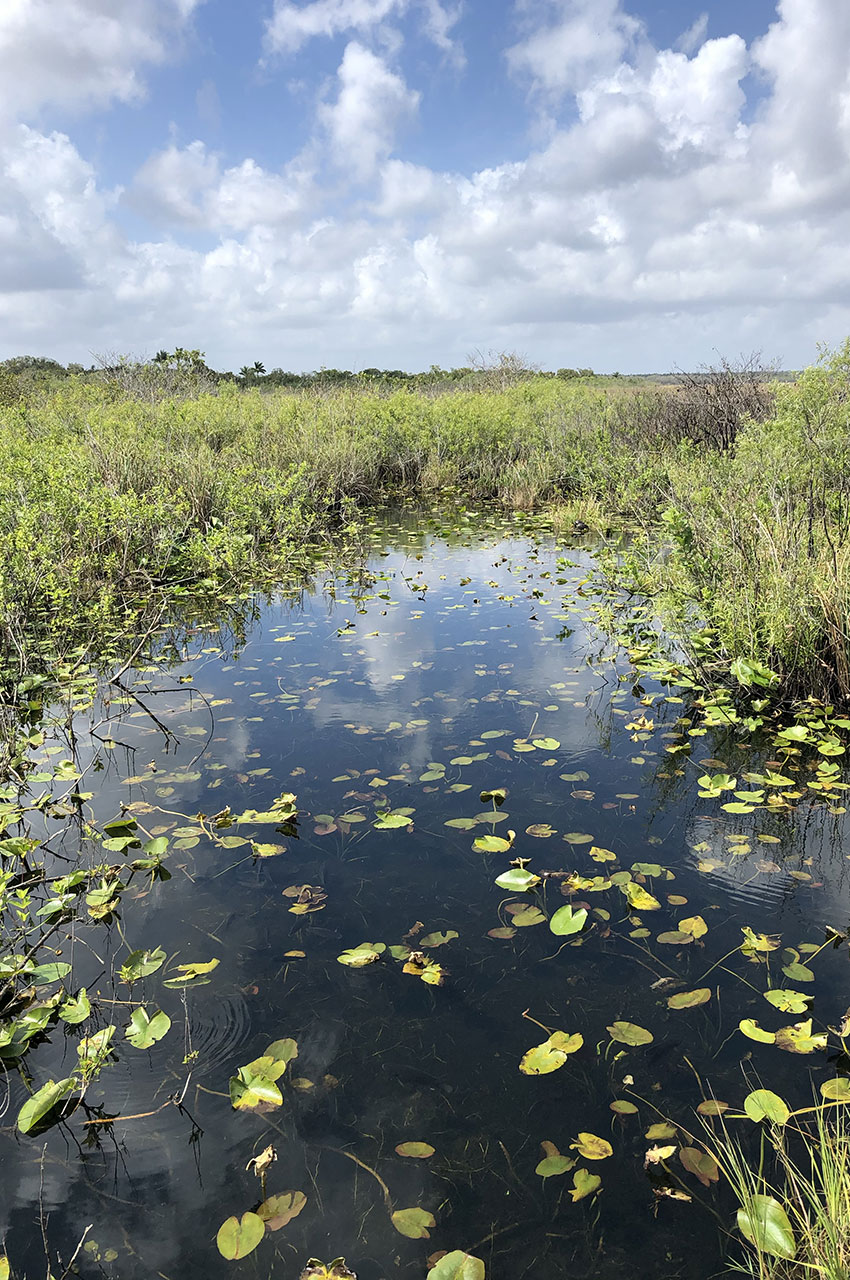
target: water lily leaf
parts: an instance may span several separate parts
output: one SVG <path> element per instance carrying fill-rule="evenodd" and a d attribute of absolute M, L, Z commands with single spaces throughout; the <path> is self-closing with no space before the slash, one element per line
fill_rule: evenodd
<path fill-rule="evenodd" d="M 693 943 L 695 940 L 693 935 L 680 930 L 674 931 L 666 931 L 658 934 L 656 941 L 662 944 L 671 945 L 687 945 Z"/>
<path fill-rule="evenodd" d="M 564 833 L 563 840 L 574 845 L 589 844 L 593 844 L 594 837 L 588 833 L 574 832 Z"/>
<path fill-rule="evenodd" d="M 692 991 L 679 993 L 669 997 L 667 1001 L 668 1007 L 676 1010 L 696 1007 L 708 1002 L 711 998 L 711 988 L 699 988 Z"/>
<path fill-rule="evenodd" d="M 815 979 L 815 973 L 807 966 L 798 961 L 794 961 L 782 967 L 783 974 L 791 980 L 798 982 L 813 982 Z"/>
<path fill-rule="evenodd" d="M 207 962 L 176 965 L 178 975 L 164 981 L 163 985 L 169 988 L 181 988 L 193 985 L 204 985 L 210 982 L 209 974 L 220 964 L 218 958 Z"/>
<path fill-rule="evenodd" d="M 125 1031 L 125 1035 L 130 1044 L 139 1049 L 149 1049 L 158 1041 L 163 1038 L 170 1028 L 171 1020 L 162 1010 L 150 1017 L 145 1009 L 141 1007 L 134 1010 L 131 1015 L 130 1022 Z"/>
<path fill-rule="evenodd" d="M 524 892 L 529 890 L 540 883 L 540 877 L 521 868 L 511 868 L 496 878 L 495 883 L 498 887 L 510 892 Z"/>
<path fill-rule="evenodd" d="M 506 940 L 512 938 L 516 935 L 516 929 L 511 927 L 498 927 L 488 931 L 487 936 L 500 940 Z"/>
<path fill-rule="evenodd" d="M 78 1084 L 76 1077 L 69 1077 L 59 1081 L 49 1081 L 34 1093 L 23 1105 L 18 1113 L 17 1122 L 18 1129 L 23 1133 L 28 1133 L 39 1124 L 58 1103 L 70 1093 Z"/>
<path fill-rule="evenodd" d="M 602 1185 L 601 1177 L 583 1169 L 578 1169 L 574 1175 L 573 1182 L 573 1188 L 570 1192 L 571 1200 L 575 1203 L 596 1192 Z"/>
<path fill-rule="evenodd" d="M 730 1104 L 726 1102 L 713 1099 L 709 1099 L 700 1103 L 696 1109 L 699 1114 L 705 1116 L 720 1116 L 730 1109 Z"/>
<path fill-rule="evenodd" d="M 380 813 L 378 818 L 373 824 L 374 829 L 381 830 L 407 828 L 413 826 L 413 821 L 409 814 L 399 811 Z"/>
<path fill-rule="evenodd" d="M 797 1250 L 795 1237 L 787 1215 L 781 1204 L 771 1196 L 757 1194 L 750 1197 L 747 1204 L 737 1211 L 737 1221 L 739 1229 L 748 1241 L 761 1251 L 778 1258 L 792 1260 L 796 1255 Z"/>
<path fill-rule="evenodd" d="M 339 963 L 349 967 L 359 968 L 375 962 L 386 951 L 386 945 L 382 943 L 372 943 L 364 942 L 355 947 L 347 950 L 337 957 Z"/>
<path fill-rule="evenodd" d="M 91 1015 L 91 1005 L 87 993 L 86 988 L 82 988 L 75 998 L 68 998 L 60 1007 L 58 1013 L 60 1018 L 70 1025 L 78 1025 Z"/>
<path fill-rule="evenodd" d="M 607 1140 L 591 1133 L 580 1132 L 577 1141 L 571 1144 L 571 1149 L 575 1149 L 583 1156 L 588 1159 L 599 1160 L 607 1158 L 613 1154 L 613 1148 Z"/>
<path fill-rule="evenodd" d="M 647 1030 L 628 1021 L 616 1021 L 607 1027 L 612 1040 L 631 1046 L 641 1046 L 651 1043 L 654 1039 L 653 1034 Z"/>
<path fill-rule="evenodd" d="M 454 828 L 464 830 L 468 830 L 473 828 L 477 825 L 476 818 L 462 817 L 464 818 L 458 818 L 446 820 L 443 825 Z"/>
<path fill-rule="evenodd" d="M 648 1127 L 645 1133 L 646 1139 L 652 1141 L 668 1140 L 677 1137 L 677 1131 L 675 1126 L 665 1121 L 654 1123 Z"/>
<path fill-rule="evenodd" d="M 460 1250 L 455 1250 L 443 1255 L 427 1273 L 427 1280 L 485 1280 L 486 1270 L 484 1262 L 472 1255 Z"/>
<path fill-rule="evenodd" d="M 480 794 L 480 799 L 482 803 L 494 802 L 498 806 L 504 803 L 508 791 L 504 788 L 493 788 L 495 789 L 482 791 Z"/>
<path fill-rule="evenodd" d="M 122 981 L 129 984 L 141 978 L 157 971 L 164 963 L 166 959 L 166 952 L 160 948 L 154 949 L 140 949 L 130 952 L 120 970 L 120 976 Z"/>
<path fill-rule="evenodd" d="M 245 1257 L 255 1249 L 265 1234 L 265 1224 L 259 1216 L 251 1211 L 242 1215 L 241 1220 L 234 1216 L 227 1219 L 220 1227 L 216 1239 L 217 1246 L 224 1259 L 233 1260 Z"/>
<path fill-rule="evenodd" d="M 575 909 L 568 904 L 558 909 L 549 921 L 550 929 L 556 936 L 568 936 L 580 932 L 586 923 L 588 913 L 586 909 L 582 908 Z"/>
<path fill-rule="evenodd" d="M 679 921 L 678 927 L 680 931 L 691 934 L 695 938 L 702 938 L 708 931 L 708 927 L 702 916 L 696 915 Z"/>
<path fill-rule="evenodd" d="M 274 1232 L 286 1225 L 301 1213 L 307 1202 L 307 1196 L 302 1191 L 293 1191 L 270 1196 L 257 1208 L 257 1215 L 265 1224 L 266 1230 Z"/>
<path fill-rule="evenodd" d="M 846 1077 L 840 1077 L 824 1082 L 821 1086 L 821 1093 L 824 1098 L 829 1100 L 845 1102 L 850 1102 L 850 1080 Z"/>
<path fill-rule="evenodd" d="M 512 913 L 512 921 L 515 927 L 530 927 L 546 922 L 546 915 L 537 907 L 532 905 L 528 905 Z"/>
<path fill-rule="evenodd" d="M 283 1062 L 285 1066 L 291 1061 L 298 1057 L 298 1046 L 296 1041 L 291 1038 L 283 1038 L 273 1042 L 265 1051 L 264 1056 L 272 1059 L 276 1062 Z"/>
<path fill-rule="evenodd" d="M 7 1257 L 3 1256 L 0 1259 L 0 1280 L 10 1280 L 11 1276 L 10 1264 Z M 482 1270 L 482 1280 L 484 1274 Z"/>
<path fill-rule="evenodd" d="M 233 1109 L 262 1113 L 281 1107 L 283 1100 L 280 1090 L 275 1082 L 285 1069 L 287 1064 L 266 1055 L 244 1066 L 239 1068 L 236 1075 L 230 1078 L 229 1091 Z"/>
<path fill-rule="evenodd" d="M 546 1157 L 539 1162 L 535 1169 L 535 1173 L 544 1179 L 555 1176 L 559 1176 L 575 1167 L 577 1161 L 559 1154 Z"/>
<path fill-rule="evenodd" d="M 66 962 L 54 962 L 35 966 L 27 970 L 27 977 L 38 986 L 46 985 L 59 980 L 71 972 L 71 964 Z"/>
<path fill-rule="evenodd" d="M 420 938 L 419 945 L 423 948 L 435 948 L 444 945 L 454 939 L 458 938 L 459 934 L 456 931 L 451 930 L 444 932 L 436 932 L 428 934 Z"/>
<path fill-rule="evenodd" d="M 536 738 L 532 740 L 533 746 L 540 750 L 552 752 L 559 749 L 561 745 L 560 741 L 551 737 L 545 737 L 541 738 Z"/>
<path fill-rule="evenodd" d="M 477 837 L 474 841 L 472 846 L 475 851 L 487 853 L 493 853 L 506 852 L 512 848 L 513 843 L 513 839 L 500 837 L 492 834 L 488 834 Z"/>
<path fill-rule="evenodd" d="M 627 1100 L 617 1099 L 610 1103 L 610 1109 L 617 1114 L 624 1115 L 638 1114 L 638 1107 L 633 1103 Z"/>
<path fill-rule="evenodd" d="M 416 1159 L 425 1159 L 435 1154 L 435 1148 L 426 1142 L 409 1141 L 397 1145 L 395 1148 L 397 1154 L 404 1157 Z"/>
<path fill-rule="evenodd" d="M 782 1012 L 787 1013 L 805 1013 L 812 997 L 806 994 L 789 989 L 773 989 L 764 993 L 764 998 Z"/>
<path fill-rule="evenodd" d="M 719 1179 L 719 1169 L 716 1161 L 709 1153 L 694 1147 L 681 1148 L 679 1158 L 684 1168 L 696 1176 L 704 1187 L 708 1187 Z"/>
<path fill-rule="evenodd" d="M 766 1119 L 778 1125 L 784 1125 L 790 1117 L 791 1113 L 784 1101 L 774 1092 L 764 1089 L 759 1089 L 750 1093 L 744 1101 L 744 1109 L 748 1117 L 756 1123 Z"/>
<path fill-rule="evenodd" d="M 752 1040 L 763 1043 L 772 1044 L 776 1042 L 776 1034 L 761 1028 L 757 1021 L 750 1019 L 744 1019 L 739 1022 L 739 1028 L 743 1034 Z"/>
<path fill-rule="evenodd" d="M 626 897 L 631 907 L 640 911 L 648 911 L 660 909 L 661 903 L 643 887 L 634 881 L 630 881 L 619 885 L 620 890 Z"/>
<path fill-rule="evenodd" d="M 401 1234 L 411 1239 L 430 1238 L 430 1229 L 437 1225 L 432 1214 L 418 1207 L 396 1210 L 392 1213 L 391 1218 L 394 1228 Z"/>
<path fill-rule="evenodd" d="M 828 1038 L 826 1033 L 812 1033 L 812 1020 L 808 1019 L 797 1024 L 777 1030 L 775 1040 L 777 1047 L 798 1054 L 810 1054 L 826 1048 Z"/>
<path fill-rule="evenodd" d="M 569 1055 L 578 1051 L 584 1043 L 581 1033 L 568 1034 L 556 1030 L 548 1040 L 526 1052 L 521 1061 L 519 1068 L 522 1073 L 528 1075 L 548 1074 L 560 1068 L 566 1062 Z"/>

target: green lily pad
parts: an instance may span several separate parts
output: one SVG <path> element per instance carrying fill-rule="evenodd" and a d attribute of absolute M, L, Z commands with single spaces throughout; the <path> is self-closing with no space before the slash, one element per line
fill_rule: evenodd
<path fill-rule="evenodd" d="M 417 1207 L 413 1207 L 394 1211 L 390 1217 L 394 1227 L 401 1234 L 412 1239 L 426 1239 L 430 1237 L 430 1229 L 436 1225 L 433 1215 L 427 1211 Z"/>
<path fill-rule="evenodd" d="M 654 1039 L 653 1033 L 637 1025 L 627 1021 L 616 1021 L 607 1027 L 612 1040 L 631 1046 L 641 1046 L 651 1043 Z"/>
<path fill-rule="evenodd" d="M 788 1217 L 781 1204 L 771 1196 L 757 1194 L 750 1197 L 747 1204 L 737 1211 L 737 1224 L 744 1237 L 759 1250 L 779 1259 L 792 1260 L 796 1255 L 797 1249 L 795 1237 Z"/>
<path fill-rule="evenodd" d="M 241 1220 L 234 1216 L 227 1219 L 221 1226 L 217 1234 L 216 1241 L 219 1251 L 225 1259 L 232 1260 L 243 1258 L 252 1252 L 263 1238 L 266 1228 L 262 1219 L 255 1213 L 247 1212 L 242 1215 Z"/>
<path fill-rule="evenodd" d="M 455 1250 L 443 1255 L 427 1273 L 427 1280 L 485 1280 L 486 1270 L 484 1262 L 476 1257 L 461 1250 Z"/>
<path fill-rule="evenodd" d="M 575 909 L 569 904 L 558 909 L 551 918 L 549 922 L 551 932 L 557 936 L 568 936 L 580 932 L 586 923 L 588 913 L 586 909 L 582 908 Z"/>
<path fill-rule="evenodd" d="M 521 1061 L 519 1069 L 523 1074 L 530 1075 L 550 1074 L 564 1065 L 569 1055 L 578 1051 L 584 1043 L 581 1033 L 568 1034 L 556 1030 L 548 1040 L 526 1052 Z"/>
<path fill-rule="evenodd" d="M 744 1109 L 748 1117 L 756 1123 L 766 1119 L 778 1125 L 784 1125 L 790 1117 L 791 1113 L 784 1101 L 774 1092 L 764 1089 L 759 1089 L 750 1093 L 745 1100 Z"/>

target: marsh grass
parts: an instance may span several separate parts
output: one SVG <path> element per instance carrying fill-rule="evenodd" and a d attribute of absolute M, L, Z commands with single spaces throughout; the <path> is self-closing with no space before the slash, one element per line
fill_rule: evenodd
<path fill-rule="evenodd" d="M 577 521 L 598 533 L 626 525 L 646 531 L 638 584 L 670 607 L 687 629 L 707 624 L 719 665 L 738 655 L 757 658 L 776 670 L 791 693 L 850 696 L 850 416 L 850 342 L 791 383 L 769 389 L 750 373 L 739 386 L 727 367 L 681 388 L 525 375 L 498 388 L 457 386 L 447 391 L 335 386 L 265 392 L 228 383 L 171 398 L 133 393 L 132 386 L 71 377 L 0 408 L 0 639 L 4 664 L 24 669 L 35 642 L 46 636 L 93 643 L 104 628 L 133 630 L 137 614 L 195 587 L 220 592 L 296 565 L 307 547 L 351 527 L 358 514 L 388 501 L 447 493 L 464 501 L 498 503 L 513 509 L 549 508 L 557 530 L 568 535 Z"/>
<path fill-rule="evenodd" d="M 730 1264 L 734 1270 L 759 1280 L 803 1280 L 807 1277 L 821 1277 L 825 1280 L 846 1280 L 850 1273 L 850 1127 L 844 1103 L 836 1106 L 815 1106 L 811 1124 L 764 1124 L 759 1139 L 759 1159 L 752 1159 L 724 1124 L 711 1131 L 710 1148 L 744 1215 L 751 1221 L 758 1217 L 760 1197 L 769 1197 L 783 1208 L 793 1236 L 793 1258 L 781 1258 L 756 1231 L 753 1242 L 745 1242 L 743 1259 Z"/>

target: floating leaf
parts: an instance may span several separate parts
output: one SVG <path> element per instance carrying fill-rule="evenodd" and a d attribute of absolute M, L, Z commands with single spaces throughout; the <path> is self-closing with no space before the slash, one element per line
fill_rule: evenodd
<path fill-rule="evenodd" d="M 166 952 L 160 948 L 154 949 L 141 949 L 132 951 L 122 965 L 120 971 L 120 976 L 122 981 L 129 984 L 158 970 L 166 960 Z"/>
<path fill-rule="evenodd" d="M 676 1010 L 696 1007 L 708 1002 L 711 998 L 711 988 L 699 988 L 692 991 L 680 993 L 670 996 L 667 1001 L 668 1007 Z"/>
<path fill-rule="evenodd" d="M 730 1109 L 730 1104 L 713 1099 L 702 1101 L 696 1109 L 699 1114 L 705 1116 L 720 1116 Z"/>
<path fill-rule="evenodd" d="M 301 1213 L 307 1202 L 307 1196 L 302 1191 L 293 1191 L 270 1196 L 257 1208 L 257 1215 L 265 1224 L 266 1230 L 274 1232 L 286 1225 Z"/>
<path fill-rule="evenodd" d="M 165 980 L 163 985 L 169 988 L 181 988 L 193 985 L 204 985 L 210 982 L 209 974 L 220 964 L 218 958 L 211 961 L 176 965 L 178 976 Z"/>
<path fill-rule="evenodd" d="M 746 1205 L 737 1211 L 738 1227 L 747 1240 L 762 1252 L 781 1259 L 792 1260 L 796 1255 L 796 1242 L 790 1222 L 781 1204 L 771 1196 L 757 1194 L 749 1197 Z"/>
<path fill-rule="evenodd" d="M 584 1043 L 581 1033 L 568 1034 L 556 1030 L 548 1040 L 526 1052 L 521 1061 L 519 1068 L 522 1073 L 528 1075 L 548 1074 L 560 1068 L 567 1060 L 568 1056 L 578 1051 Z"/>
<path fill-rule="evenodd" d="M 430 1238 L 430 1229 L 437 1225 L 432 1214 L 418 1207 L 396 1210 L 392 1213 L 391 1218 L 394 1228 L 401 1234 L 411 1239 Z"/>
<path fill-rule="evenodd" d="M 170 1028 L 171 1020 L 166 1014 L 160 1011 L 149 1017 L 146 1010 L 141 1007 L 134 1010 L 131 1015 L 130 1022 L 125 1031 L 126 1039 L 135 1047 L 141 1049 L 149 1049 L 158 1041 L 163 1038 Z"/>
<path fill-rule="evenodd" d="M 40 1123 L 57 1104 L 73 1090 L 78 1083 L 76 1077 L 69 1077 L 59 1081 L 49 1081 L 39 1089 L 25 1102 L 18 1113 L 17 1122 L 18 1129 L 23 1133 L 28 1133 Z"/>
<path fill-rule="evenodd" d="M 624 1115 L 629 1115 L 638 1113 L 638 1107 L 633 1103 L 627 1100 L 617 1099 L 610 1103 L 610 1109 L 617 1114 Z"/>
<path fill-rule="evenodd" d="M 647 1030 L 628 1021 L 616 1021 L 607 1027 L 609 1034 L 613 1040 L 631 1046 L 641 1046 L 651 1043 L 654 1039 L 652 1033 Z"/>
<path fill-rule="evenodd" d="M 506 852 L 511 849 L 513 842 L 513 838 L 505 838 L 490 834 L 477 837 L 473 843 L 473 849 L 478 852 L 493 853 Z"/>
<path fill-rule="evenodd" d="M 680 931 L 691 934 L 695 938 L 702 938 L 708 931 L 708 927 L 702 916 L 696 915 L 679 921 L 678 927 Z"/>
<path fill-rule="evenodd" d="M 87 993 L 86 988 L 82 988 L 76 997 L 67 999 L 60 1007 L 58 1012 L 61 1019 L 70 1025 L 78 1025 L 91 1015 L 91 1005 Z"/>
<path fill-rule="evenodd" d="M 775 1033 L 775 1044 L 781 1049 L 798 1054 L 810 1054 L 826 1048 L 828 1038 L 826 1033 L 812 1033 L 812 1020 L 808 1019 L 792 1026 L 781 1028 Z"/>
<path fill-rule="evenodd" d="M 664 1121 L 653 1123 L 649 1126 L 645 1133 L 646 1139 L 651 1141 L 668 1140 L 676 1137 L 678 1133 L 674 1125 Z"/>
<path fill-rule="evenodd" d="M 756 1123 L 766 1119 L 778 1125 L 784 1125 L 790 1117 L 791 1113 L 784 1101 L 774 1092 L 764 1089 L 759 1089 L 750 1093 L 744 1101 L 744 1109 L 748 1117 Z"/>
<path fill-rule="evenodd" d="M 495 883 L 498 887 L 510 892 L 526 892 L 540 883 L 540 877 L 522 868 L 511 868 L 496 878 Z"/>
<path fill-rule="evenodd" d="M 576 1149 L 581 1155 L 588 1159 L 599 1160 L 607 1158 L 613 1154 L 613 1148 L 607 1140 L 591 1133 L 581 1131 L 576 1142 L 570 1144 L 572 1149 Z"/>
<path fill-rule="evenodd" d="M 776 988 L 764 993 L 764 998 L 782 1012 L 787 1013 L 805 1013 L 812 997 L 806 994 L 789 989 L 780 989 Z"/>
<path fill-rule="evenodd" d="M 486 1270 L 484 1262 L 472 1255 L 460 1250 L 455 1250 L 443 1255 L 429 1270 L 427 1274 L 427 1280 L 485 1280 Z"/>
<path fill-rule="evenodd" d="M 555 1176 L 559 1176 L 575 1167 L 577 1161 L 559 1154 L 545 1157 L 538 1164 L 535 1169 L 535 1173 L 544 1179 Z"/>
<path fill-rule="evenodd" d="M 558 909 L 551 918 L 549 922 L 551 932 L 558 936 L 569 936 L 582 930 L 586 922 L 588 913 L 586 909 L 582 908 L 575 909 L 569 904 Z"/>
<path fill-rule="evenodd" d="M 216 1239 L 217 1247 L 224 1258 L 230 1260 L 240 1259 L 251 1253 L 261 1241 L 265 1233 L 265 1222 L 254 1212 L 246 1212 L 240 1220 L 234 1216 L 227 1219 L 220 1227 Z"/>
<path fill-rule="evenodd" d="M 684 1168 L 696 1176 L 704 1187 L 708 1187 L 719 1179 L 719 1169 L 716 1161 L 709 1153 L 694 1147 L 681 1148 L 679 1158 Z"/>
<path fill-rule="evenodd" d="M 845 1102 L 850 1102 L 850 1080 L 846 1077 L 840 1077 L 824 1082 L 821 1086 L 821 1093 L 824 1098 L 829 1100 Z"/>
<path fill-rule="evenodd" d="M 395 1150 L 398 1155 L 409 1158 L 418 1159 L 425 1159 L 435 1154 L 435 1148 L 425 1142 L 409 1141 L 397 1145 Z"/>
<path fill-rule="evenodd" d="M 559 740 L 549 737 L 537 738 L 532 740 L 533 746 L 540 750 L 551 752 L 559 749 L 561 745 Z"/>
<path fill-rule="evenodd" d="M 285 1070 L 286 1063 L 264 1055 L 245 1066 L 239 1068 L 236 1075 L 230 1078 L 229 1085 L 230 1100 L 234 1109 L 262 1113 L 281 1107 L 283 1099 L 280 1090 L 275 1082 Z"/>
<path fill-rule="evenodd" d="M 530 927 L 546 922 L 546 915 L 537 907 L 532 905 L 528 905 L 512 913 L 512 918 L 513 924 L 517 927 Z"/>
<path fill-rule="evenodd" d="M 772 1032 L 762 1029 L 756 1020 L 751 1019 L 744 1019 L 739 1022 L 739 1028 L 743 1034 L 752 1040 L 763 1043 L 772 1044 L 776 1042 L 776 1034 Z"/>
<path fill-rule="evenodd" d="M 661 903 L 645 889 L 634 881 L 629 881 L 618 886 L 626 897 L 631 907 L 636 910 L 643 911 L 650 911 L 660 909 Z"/>
<path fill-rule="evenodd" d="M 573 1188 L 570 1192 L 572 1201 L 577 1202 L 594 1193 L 601 1187 L 602 1181 L 599 1176 L 583 1169 L 578 1169 L 574 1175 L 573 1182 Z"/>
<path fill-rule="evenodd" d="M 298 1046 L 296 1041 L 291 1038 L 282 1038 L 274 1042 L 265 1050 L 264 1057 L 269 1057 L 276 1061 L 283 1062 L 285 1066 L 291 1061 L 298 1057 Z"/>
<path fill-rule="evenodd" d="M 436 932 L 425 935 L 419 941 L 419 945 L 424 948 L 435 948 L 444 945 L 454 939 L 458 938 L 459 934 L 455 931 L 450 930 L 445 932 Z"/>
<path fill-rule="evenodd" d="M 355 947 L 347 950 L 337 957 L 339 963 L 349 967 L 359 968 L 376 962 L 386 950 L 386 945 L 382 943 L 372 943 L 364 942 Z"/>

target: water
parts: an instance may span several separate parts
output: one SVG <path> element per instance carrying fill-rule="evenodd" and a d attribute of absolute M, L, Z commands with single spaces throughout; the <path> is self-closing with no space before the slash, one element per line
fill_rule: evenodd
<path fill-rule="evenodd" d="M 736 1107 L 760 1079 L 800 1106 L 835 1068 L 827 1052 L 801 1057 L 744 1038 L 736 1026 L 746 1016 L 772 1028 L 799 1021 L 764 1002 L 765 970 L 736 953 L 743 925 L 782 937 L 784 947 L 823 940 L 823 926 L 847 923 L 842 817 L 802 802 L 793 816 L 733 817 L 696 795 L 701 758 L 747 768 L 739 742 L 728 733 L 695 737 L 691 760 L 667 752 L 685 707 L 675 690 L 635 680 L 629 659 L 591 610 L 592 545 L 564 544 L 524 521 L 465 514 L 441 530 L 414 515 L 379 526 L 364 572 L 319 571 L 310 589 L 250 603 L 245 639 L 231 626 L 195 632 L 179 661 L 125 676 L 132 698 L 106 686 L 93 718 L 78 716 L 76 754 L 98 826 L 128 807 L 148 835 L 169 837 L 168 882 L 133 876 L 117 925 L 86 924 L 60 950 L 75 966 L 67 986 L 101 996 L 95 1024 L 54 1030 L 25 1060 L 35 1087 L 74 1071 L 79 1034 L 114 1023 L 117 1060 L 105 1066 L 68 1122 L 25 1137 L 13 1125 L 28 1090 L 12 1070 L 0 1144 L 0 1226 L 15 1277 L 44 1276 L 44 1239 L 58 1278 L 90 1224 L 75 1265 L 81 1275 L 180 1279 L 233 1273 L 295 1279 L 308 1259 L 344 1256 L 360 1280 L 425 1276 L 429 1255 L 463 1247 L 485 1260 L 489 1280 L 545 1275 L 696 1278 L 721 1273 L 734 1206 L 728 1195 L 702 1186 L 677 1160 L 644 1170 L 648 1126 L 671 1119 L 682 1147 L 703 1132 L 694 1108 L 709 1091 Z M 531 868 L 601 876 L 647 862 L 667 869 L 644 882 L 662 906 L 632 913 L 618 887 L 573 894 L 591 911 L 592 928 L 579 938 L 555 938 L 544 918 L 567 901 L 555 876 L 533 897 L 503 892 L 493 882 L 515 856 L 531 859 Z M 220 1224 L 258 1206 L 261 1183 L 246 1164 L 272 1142 L 278 1157 L 267 1173 L 267 1194 L 303 1191 L 307 1206 L 241 1262 L 223 1261 L 215 1245 Z M 227 1080 L 281 1037 L 294 1037 L 299 1053 L 281 1080 L 284 1106 L 260 1115 L 233 1110 Z M 602 1178 L 600 1194 L 572 1203 L 573 1171 L 545 1181 L 535 1173 L 544 1140 L 568 1156 L 580 1131 L 606 1138 L 614 1154 L 577 1165 Z M 387 952 L 362 969 L 343 966 L 337 956 L 365 942 L 412 946 L 435 931 L 458 934 L 426 955 L 446 970 L 443 986 L 428 985 Z M 520 1059 L 553 1030 L 582 1033 L 584 1044 L 558 1072 L 534 1078 L 519 1073 Z M 816 959 L 818 1018 L 837 1023 L 845 1007 L 846 953 L 827 950 Z M 297 795 L 297 833 L 249 823 L 213 830 L 212 814 L 267 809 L 283 791 Z M 142 1000 L 172 1018 L 170 1032 L 147 1052 L 127 1045 L 123 1027 Z M 115 976 L 129 949 L 161 947 L 170 964 L 130 989 Z M 50 846 L 57 855 L 121 864 L 135 854 L 104 853 L 73 824 Z M 220 961 L 206 985 L 176 991 L 162 985 L 177 963 Z M 409 1239 L 394 1228 L 390 1213 L 414 1207 L 434 1216 L 429 1238 Z M 654 937 L 699 914 L 709 931 L 692 945 L 657 944 Z M 606 1028 L 619 1018 L 652 1031 L 652 1044 L 634 1049 L 611 1041 Z M 670 993 L 708 986 L 712 999 L 695 1009 L 669 1009 Z M 510 853 L 473 851 L 476 835 L 517 833 Z M 409 808 L 412 828 L 375 829 L 378 813 Z M 532 904 L 546 912 L 503 938 L 515 910 Z M 394 1148 L 412 1140 L 435 1148 L 427 1159 L 402 1158 Z M 300 916 L 288 910 L 303 885 L 321 909 Z M 283 847 L 278 855 L 253 859 L 247 837 Z M 467 830 L 445 824 L 490 810 L 495 820 Z M 638 1115 L 614 1116 L 615 1098 L 634 1101 Z M 501 809 L 478 796 L 495 787 L 508 792 Z M 779 953 L 772 957 L 773 985 L 799 986 L 781 977 Z M 594 861 L 589 850 L 610 850 L 617 861 Z"/>

